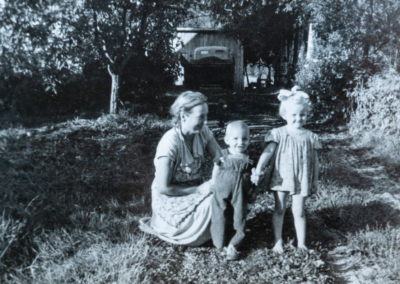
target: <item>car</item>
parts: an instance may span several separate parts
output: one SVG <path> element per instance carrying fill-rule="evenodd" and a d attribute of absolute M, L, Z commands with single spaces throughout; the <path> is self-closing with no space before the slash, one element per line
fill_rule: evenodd
<path fill-rule="evenodd" d="M 181 58 L 182 65 L 184 68 L 184 84 L 187 89 L 196 89 L 202 87 L 221 87 L 227 89 L 233 89 L 234 73 L 234 69 L 235 63 L 234 58 L 228 48 L 223 46 L 204 46 L 195 48 L 193 54 L 191 54 L 189 59 Z"/>

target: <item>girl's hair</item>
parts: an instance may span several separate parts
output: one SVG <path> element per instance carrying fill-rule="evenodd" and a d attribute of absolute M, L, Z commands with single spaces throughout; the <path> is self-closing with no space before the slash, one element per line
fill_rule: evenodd
<path fill-rule="evenodd" d="M 299 104 L 304 106 L 307 107 L 307 112 L 310 112 L 311 108 L 311 103 L 309 97 L 305 92 L 299 91 L 298 90 L 299 88 L 300 87 L 296 86 L 291 89 L 291 91 L 285 90 L 280 90 L 280 92 L 277 99 L 281 101 L 279 109 L 279 115 L 283 118 L 284 118 L 286 111 L 286 106 L 289 104 Z"/>
<path fill-rule="evenodd" d="M 187 91 L 185 92 L 184 92 L 179 95 L 170 109 L 170 113 L 172 117 L 172 122 L 175 127 L 177 127 L 181 125 L 181 113 L 187 114 L 190 113 L 192 108 L 198 105 L 202 104 L 207 103 L 207 97 L 202 94 L 203 93 L 197 92 Z"/>

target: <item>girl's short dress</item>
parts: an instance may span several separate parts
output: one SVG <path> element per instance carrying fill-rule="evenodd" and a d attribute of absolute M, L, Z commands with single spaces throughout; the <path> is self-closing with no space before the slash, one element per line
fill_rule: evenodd
<path fill-rule="evenodd" d="M 269 188 L 274 191 L 288 191 L 291 195 L 298 194 L 302 196 L 308 196 L 316 192 L 318 189 L 313 186 L 316 182 L 318 178 L 314 171 L 317 157 L 314 152 L 322 148 L 317 135 L 309 130 L 304 130 L 298 133 L 294 134 L 288 132 L 287 126 L 276 128 L 267 133 L 265 137 L 265 142 L 273 142 L 277 143 L 275 154 L 274 168 L 271 176 Z"/>

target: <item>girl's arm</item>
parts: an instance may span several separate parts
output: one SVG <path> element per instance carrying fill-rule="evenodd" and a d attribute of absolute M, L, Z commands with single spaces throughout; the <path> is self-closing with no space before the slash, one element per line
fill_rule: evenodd
<path fill-rule="evenodd" d="M 272 142 L 270 142 L 266 147 L 261 155 L 256 168 L 255 170 L 253 167 L 252 172 L 251 181 L 256 185 L 258 185 L 259 180 L 263 169 L 272 157 L 276 148 L 276 143 Z"/>
<path fill-rule="evenodd" d="M 276 148 L 276 143 L 274 142 L 270 142 L 266 147 L 261 155 L 256 168 L 256 174 L 260 175 L 259 174 L 263 171 L 262 170 L 266 165 L 272 157 Z"/>
<path fill-rule="evenodd" d="M 173 185 L 170 184 L 173 172 L 173 162 L 167 157 L 162 157 L 157 160 L 156 165 L 156 178 L 155 176 L 156 183 L 156 187 L 160 195 L 161 194 L 173 196 L 187 195 L 199 192 L 197 187 L 188 187 Z"/>

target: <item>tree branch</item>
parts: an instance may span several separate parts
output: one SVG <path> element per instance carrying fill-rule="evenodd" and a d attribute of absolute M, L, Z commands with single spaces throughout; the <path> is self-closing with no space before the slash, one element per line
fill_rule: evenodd
<path fill-rule="evenodd" d="M 106 42 L 103 38 L 102 40 L 103 42 L 102 46 L 100 42 L 100 35 L 101 31 L 99 27 L 96 11 L 95 11 L 93 7 L 93 15 L 95 31 L 94 32 L 95 36 L 95 40 L 101 47 L 100 46 L 100 51 L 103 55 L 104 56 L 109 59 L 109 61 L 113 64 L 115 64 L 115 62 L 110 55 L 107 50 Z"/>
<path fill-rule="evenodd" d="M 132 50 L 123 60 L 121 63 L 120 70 L 122 71 L 125 67 L 128 62 L 129 62 L 132 57 L 134 53 Z"/>
<path fill-rule="evenodd" d="M 103 40 L 103 44 L 102 49 L 103 47 L 104 54 L 110 61 L 112 64 L 115 64 L 115 59 L 114 61 L 107 50 L 106 44 L 105 40 Z"/>

